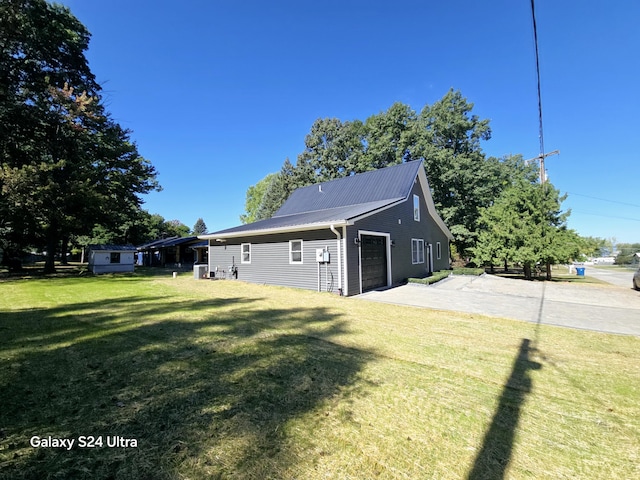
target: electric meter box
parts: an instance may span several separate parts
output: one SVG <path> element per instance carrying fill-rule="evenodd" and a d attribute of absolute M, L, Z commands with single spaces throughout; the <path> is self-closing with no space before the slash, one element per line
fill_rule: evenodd
<path fill-rule="evenodd" d="M 316 261 L 319 263 L 328 263 L 330 260 L 330 255 L 328 250 L 324 249 L 316 249 Z"/>

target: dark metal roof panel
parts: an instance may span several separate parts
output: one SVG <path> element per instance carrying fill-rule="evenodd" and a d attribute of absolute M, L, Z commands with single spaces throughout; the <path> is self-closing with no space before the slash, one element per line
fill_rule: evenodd
<path fill-rule="evenodd" d="M 300 188 L 294 191 L 289 198 L 275 214 L 274 218 L 283 216 L 336 208 L 407 197 L 412 188 L 415 179 L 422 162 L 418 160 L 355 175 L 327 182 Z"/>
<path fill-rule="evenodd" d="M 131 245 L 89 245 L 89 250 L 110 251 L 136 251 L 136 247 Z"/>
<path fill-rule="evenodd" d="M 292 227 L 305 227 L 316 225 L 345 222 L 352 218 L 357 217 L 386 206 L 400 200 L 404 199 L 404 197 L 400 197 L 354 205 L 350 205 L 328 209 L 314 211 L 288 215 L 284 215 L 216 232 L 208 235 L 221 236 L 219 237 L 233 236 L 245 233 L 257 234 L 271 230 L 284 229 Z"/>
<path fill-rule="evenodd" d="M 163 239 L 159 239 L 137 247 L 139 250 L 143 250 L 156 249 L 174 246 L 192 242 L 198 242 L 198 236 L 183 237 L 179 237 L 175 236 Z"/>
<path fill-rule="evenodd" d="M 146 243 L 137 247 L 139 250 L 143 250 L 153 248 L 158 248 L 164 245 L 167 241 L 176 239 L 181 237 L 177 237 L 173 236 L 175 237 L 171 237 L 164 239 L 157 239 L 151 242 Z"/>
<path fill-rule="evenodd" d="M 190 237 L 180 237 L 169 240 L 161 245 L 163 247 L 167 247 L 179 245 L 199 240 L 197 236 L 192 236 Z"/>

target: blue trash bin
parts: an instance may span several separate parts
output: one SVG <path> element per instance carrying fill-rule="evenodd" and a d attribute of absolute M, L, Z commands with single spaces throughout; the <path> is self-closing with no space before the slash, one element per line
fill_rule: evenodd
<path fill-rule="evenodd" d="M 578 276 L 585 276 L 585 268 L 583 267 L 577 267 L 576 270 Z"/>

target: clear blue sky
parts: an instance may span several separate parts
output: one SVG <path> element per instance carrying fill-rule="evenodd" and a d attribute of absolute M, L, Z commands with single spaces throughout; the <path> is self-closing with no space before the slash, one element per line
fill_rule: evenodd
<path fill-rule="evenodd" d="M 145 209 L 191 226 L 202 216 L 211 232 L 239 224 L 247 188 L 271 172 L 278 172 L 285 158 L 295 161 L 314 120 L 322 116 L 361 121 L 400 100 L 417 111 L 441 98 L 453 86 L 475 105 L 474 114 L 490 119 L 493 137 L 481 146 L 487 155 L 523 154 L 526 159 L 539 155 L 535 59 L 530 0 L 384 1 L 303 1 L 111 0 L 107 2 L 63 0 L 93 34 L 88 56 L 92 69 L 103 86 L 108 109 L 120 124 L 132 130 L 140 152 L 157 167 L 163 191 L 145 196 Z M 560 150 L 561 154 L 547 158 L 548 176 L 555 186 L 569 195 L 563 206 L 573 210 L 568 224 L 582 235 L 614 237 L 620 242 L 640 242 L 640 170 L 637 121 L 640 104 L 640 1 L 536 0 L 536 8 L 541 66 L 545 151 Z"/>

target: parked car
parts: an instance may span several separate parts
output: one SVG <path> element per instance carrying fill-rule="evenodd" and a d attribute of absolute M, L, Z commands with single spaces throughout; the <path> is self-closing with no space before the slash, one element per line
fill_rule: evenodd
<path fill-rule="evenodd" d="M 640 290 L 640 267 L 635 273 L 633 277 L 633 285 L 636 290 Z"/>

